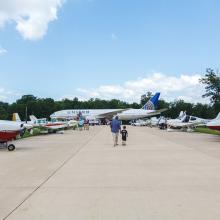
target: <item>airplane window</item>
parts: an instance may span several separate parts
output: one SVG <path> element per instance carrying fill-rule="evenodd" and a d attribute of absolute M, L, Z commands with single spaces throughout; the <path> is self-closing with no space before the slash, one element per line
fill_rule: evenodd
<path fill-rule="evenodd" d="M 190 118 L 191 117 L 187 115 L 185 118 L 185 119 L 186 120 L 182 121 L 186 123 L 189 122 Z"/>
<path fill-rule="evenodd" d="M 195 121 L 197 119 L 195 117 L 191 117 L 190 119 L 191 121 Z"/>

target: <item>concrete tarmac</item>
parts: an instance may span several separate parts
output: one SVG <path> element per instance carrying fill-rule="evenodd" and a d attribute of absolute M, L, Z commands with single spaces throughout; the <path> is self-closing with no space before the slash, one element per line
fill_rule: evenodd
<path fill-rule="evenodd" d="M 0 219 L 20 220 L 48 220 L 52 219 L 97 220 L 195 220 L 220 220 L 220 137 L 209 135 L 193 133 L 171 132 L 161 131 L 155 128 L 137 127 L 128 127 L 129 137 L 127 146 L 118 146 L 114 148 L 111 134 L 108 127 L 92 127 L 90 131 L 68 131 L 62 134 L 35 137 L 21 140 L 16 142 L 16 151 L 12 152 L 2 149 L 0 151 Z"/>

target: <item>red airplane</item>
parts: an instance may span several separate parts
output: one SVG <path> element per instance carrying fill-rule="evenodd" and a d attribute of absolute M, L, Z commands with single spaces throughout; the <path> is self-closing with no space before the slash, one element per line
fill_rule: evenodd
<path fill-rule="evenodd" d="M 220 132 L 220 114 L 219 112 L 218 116 L 207 124 L 207 127 L 214 130 L 219 130 Z"/>
<path fill-rule="evenodd" d="M 22 135 L 24 133 L 25 129 L 24 125 L 20 123 L 16 122 L 0 120 L 0 144 L 1 144 L 5 147 L 10 151 L 16 150 L 15 149 L 15 145 L 11 143 L 14 139 L 15 140 L 18 135 Z"/>

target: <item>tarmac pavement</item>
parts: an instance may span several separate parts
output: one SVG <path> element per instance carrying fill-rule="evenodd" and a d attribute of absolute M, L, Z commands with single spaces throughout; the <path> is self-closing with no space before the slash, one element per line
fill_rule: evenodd
<path fill-rule="evenodd" d="M 220 137 L 211 135 L 193 133 L 171 132 L 162 131 L 155 128 L 139 127 L 128 127 L 129 136 L 127 146 L 121 146 L 113 147 L 112 137 L 108 127 L 93 127 L 88 131 L 67 131 L 63 134 L 42 136 L 25 139 L 16 142 L 16 151 L 10 152 L 0 149 L 0 219 L 45 220 L 55 219 L 94 220 L 173 220 L 205 220 L 209 219 L 220 220 Z"/>

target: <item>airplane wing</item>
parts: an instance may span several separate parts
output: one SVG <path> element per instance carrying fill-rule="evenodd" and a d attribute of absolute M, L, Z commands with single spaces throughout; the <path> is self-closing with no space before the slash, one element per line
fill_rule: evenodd
<path fill-rule="evenodd" d="M 156 110 L 152 112 L 147 114 L 147 117 L 150 117 L 155 116 L 161 114 L 161 113 L 166 111 L 168 109 L 159 109 L 161 110 Z M 143 117 L 146 118 L 146 116 Z"/>
<path fill-rule="evenodd" d="M 123 113 L 122 112 L 130 109 L 119 109 L 121 110 L 116 110 L 106 113 L 98 115 L 99 118 L 103 118 L 112 119 L 112 117 L 119 113 Z"/>

